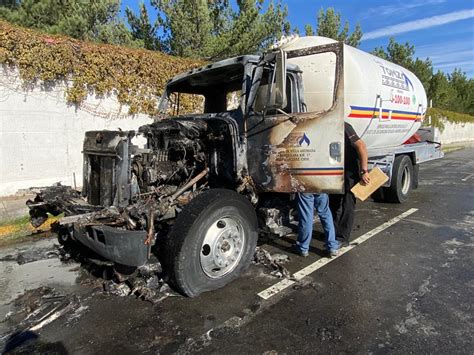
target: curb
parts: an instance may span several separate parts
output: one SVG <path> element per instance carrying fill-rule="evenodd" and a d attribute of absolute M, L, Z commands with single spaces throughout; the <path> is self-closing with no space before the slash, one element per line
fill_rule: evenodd
<path fill-rule="evenodd" d="M 469 148 L 474 147 L 474 141 L 464 141 L 466 142 L 461 142 L 453 143 L 445 145 L 442 146 L 442 151 L 445 153 L 450 153 L 456 151 L 462 150 L 466 148 Z"/>
<path fill-rule="evenodd" d="M 26 201 L 29 199 L 32 199 L 36 196 L 32 194 L 21 194 L 17 195 L 12 195 L 8 196 L 0 197 L 0 225 L 23 218 L 29 214 L 29 209 L 26 205 Z"/>

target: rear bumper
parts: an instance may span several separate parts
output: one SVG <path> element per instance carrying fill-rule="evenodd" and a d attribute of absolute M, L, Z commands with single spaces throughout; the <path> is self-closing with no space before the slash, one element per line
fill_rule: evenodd
<path fill-rule="evenodd" d="M 73 238 L 93 251 L 104 258 L 120 264 L 131 266 L 141 266 L 147 263 L 149 248 L 144 242 L 147 236 L 146 231 L 135 231 L 123 230 L 107 226 L 92 226 L 82 227 L 74 225 L 74 229 Z"/>

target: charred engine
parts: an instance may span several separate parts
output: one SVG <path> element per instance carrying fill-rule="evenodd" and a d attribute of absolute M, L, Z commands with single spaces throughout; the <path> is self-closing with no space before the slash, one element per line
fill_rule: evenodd
<path fill-rule="evenodd" d="M 136 151 L 131 163 L 132 183 L 132 197 L 136 193 L 144 193 L 156 191 L 157 187 L 166 188 L 170 191 L 177 188 L 196 173 L 204 170 L 208 164 L 206 152 L 206 145 L 202 142 L 206 139 L 207 125 L 204 121 L 167 121 L 157 124 L 141 127 L 139 133 L 147 138 L 147 148 Z"/>
<path fill-rule="evenodd" d="M 37 227 L 46 220 L 48 213 L 56 215 L 64 211 L 66 217 L 60 220 L 58 230 L 71 236 L 106 258 L 125 265 L 136 266 L 144 264 L 157 237 L 167 234 L 177 213 L 196 196 L 208 188 L 217 187 L 235 188 L 237 184 L 235 168 L 235 146 L 236 128 L 230 119 L 209 118 L 205 119 L 180 119 L 164 120 L 140 127 L 138 131 L 87 131 L 83 146 L 84 164 L 82 199 L 77 191 L 69 187 L 57 186 L 44 189 L 28 204 L 32 221 Z"/>
<path fill-rule="evenodd" d="M 217 120 L 207 122 L 203 120 L 180 120 L 159 121 L 142 127 L 137 132 L 107 131 L 87 131 L 84 143 L 84 170 L 83 195 L 91 205 L 126 207 L 143 197 L 153 195 L 157 197 L 170 196 L 174 194 L 194 177 L 207 169 L 209 173 L 205 182 L 198 183 L 194 189 L 217 177 L 224 184 L 232 184 L 235 176 L 233 162 L 233 140 L 228 123 Z"/>

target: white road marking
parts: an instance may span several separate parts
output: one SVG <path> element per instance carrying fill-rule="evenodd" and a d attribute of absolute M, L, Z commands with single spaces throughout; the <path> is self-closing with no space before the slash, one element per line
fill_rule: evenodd
<path fill-rule="evenodd" d="M 463 183 L 464 182 L 468 180 L 472 177 L 474 176 L 474 174 L 471 174 L 462 179 Z"/>
<path fill-rule="evenodd" d="M 293 279 L 285 279 L 259 293 L 257 295 L 266 300 L 282 291 L 310 274 L 336 259 L 367 240 L 403 219 L 417 211 L 419 209 L 412 208 L 377 227 L 356 239 L 348 246 L 341 248 L 338 255 L 332 258 L 322 258 L 299 271 L 293 274 Z"/>

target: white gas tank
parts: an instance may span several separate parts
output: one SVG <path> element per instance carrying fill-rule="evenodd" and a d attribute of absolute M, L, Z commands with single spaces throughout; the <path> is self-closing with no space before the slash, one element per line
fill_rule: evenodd
<path fill-rule="evenodd" d="M 427 101 L 426 94 L 421 82 L 413 73 L 402 67 L 347 45 L 343 45 L 344 81 L 344 119 L 351 124 L 359 135 L 370 148 L 387 147 L 401 145 L 417 131 L 424 117 L 427 107 Z M 288 62 L 298 65 L 302 71 L 305 102 L 309 111 L 317 111 L 328 110 L 333 102 L 336 58 L 333 52 L 289 59 Z M 281 46 L 286 51 L 328 44 L 337 42 L 329 38 L 313 36 L 296 38 Z"/>

